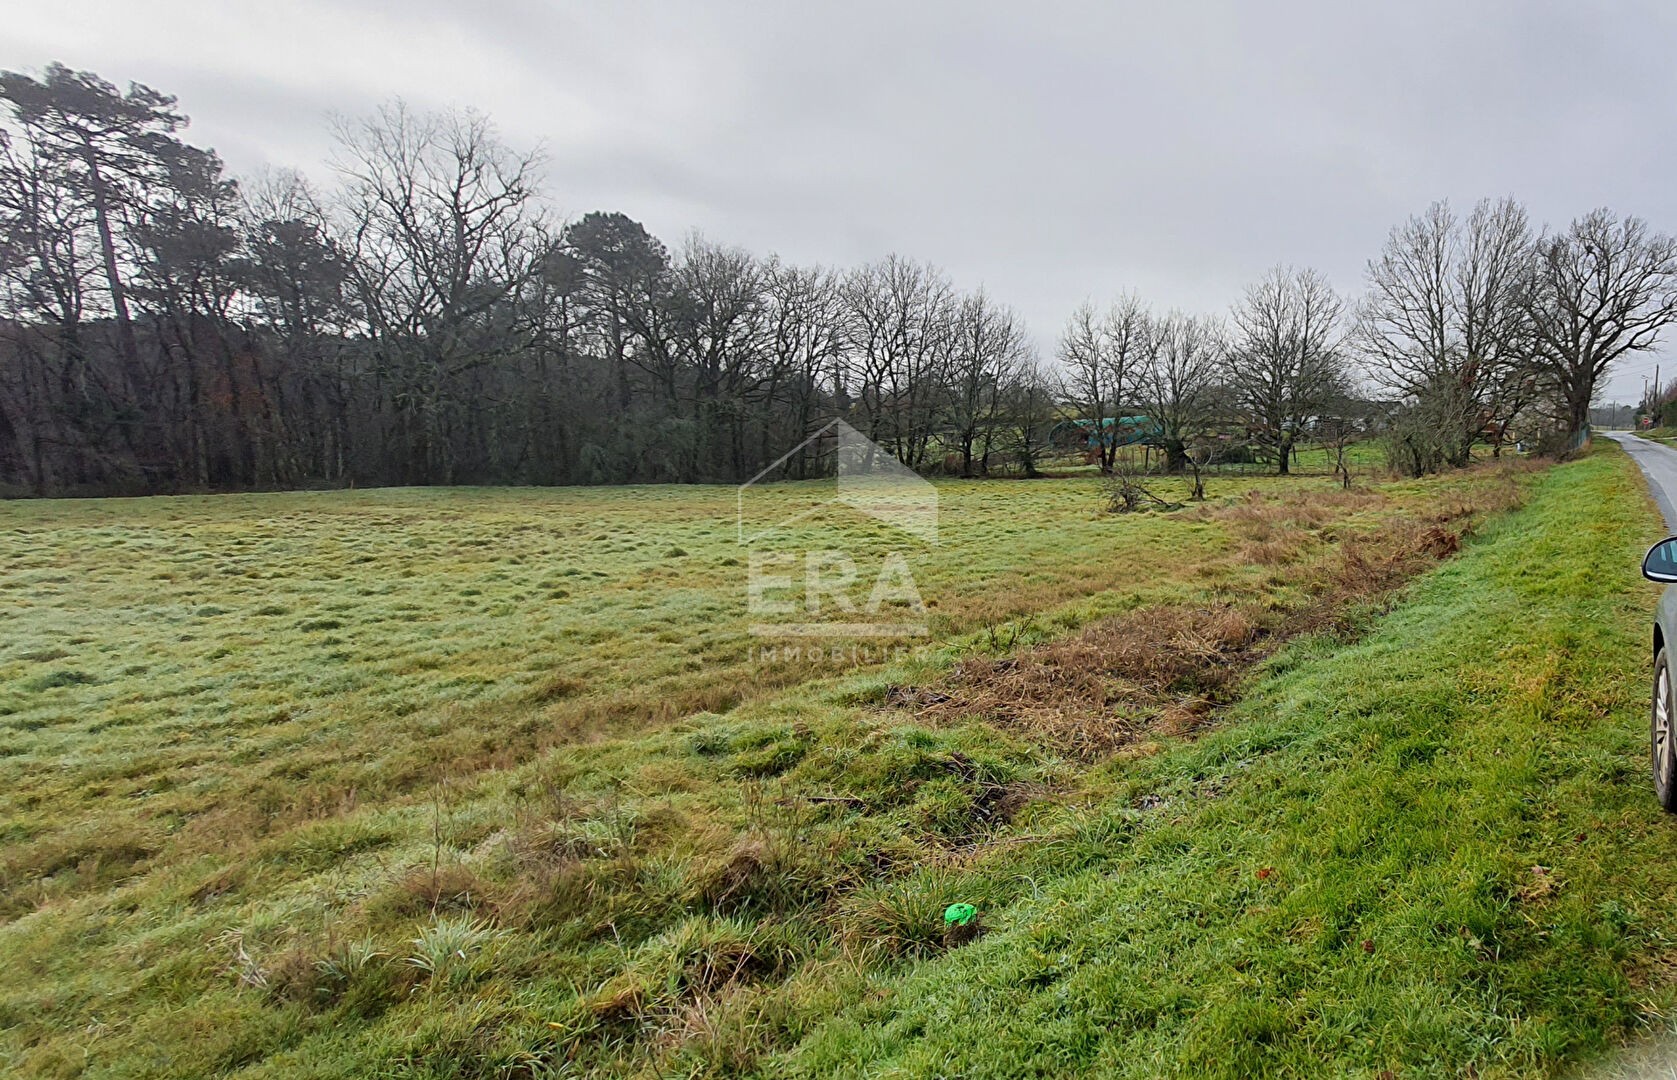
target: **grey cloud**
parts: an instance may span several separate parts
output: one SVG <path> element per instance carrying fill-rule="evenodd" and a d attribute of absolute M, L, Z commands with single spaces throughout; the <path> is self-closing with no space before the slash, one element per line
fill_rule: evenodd
<path fill-rule="evenodd" d="M 269 66 L 219 62 L 240 43 L 196 38 L 162 61 L 39 10 L 29 17 L 28 52 L 0 40 L 0 64 L 33 67 L 59 57 L 117 80 L 140 79 L 180 95 L 200 141 L 219 147 L 236 167 L 292 162 L 318 172 L 326 109 L 365 109 L 383 92 L 430 104 L 472 102 L 491 112 L 514 143 L 547 142 L 554 203 L 567 212 L 621 208 L 673 243 L 689 229 L 797 260 L 848 263 L 894 251 L 941 263 L 960 284 L 984 286 L 1022 309 L 1046 349 L 1073 304 L 1133 286 L 1158 303 L 1221 312 L 1246 282 L 1276 262 L 1316 265 L 1347 292 L 1360 288 L 1363 266 L 1395 222 L 1442 196 L 1464 207 L 1479 197 L 1513 194 L 1549 225 L 1604 203 L 1677 231 L 1673 195 L 1676 14 L 1655 3 L 1585 5 L 1504 0 L 1371 6 L 1343 2 L 975 5 L 969 3 L 770 5 L 739 3 L 487 4 L 321 0 L 320 9 L 366 34 L 341 70 L 318 70 L 303 14 L 296 41 L 273 41 Z M 393 61 L 401 28 L 453 47 Z M 1610 389 L 1633 395 L 1649 363 L 1634 362 Z M 236 21 L 220 19 L 215 34 L 238 34 Z M 287 75 L 290 55 L 307 75 Z"/>

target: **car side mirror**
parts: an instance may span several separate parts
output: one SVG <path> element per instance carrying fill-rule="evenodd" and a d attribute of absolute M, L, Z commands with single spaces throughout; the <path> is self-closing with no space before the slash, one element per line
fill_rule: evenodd
<path fill-rule="evenodd" d="M 1642 567 L 1643 576 L 1650 580 L 1665 583 L 1677 583 L 1677 535 L 1661 541 L 1653 546 L 1645 556 Z"/>

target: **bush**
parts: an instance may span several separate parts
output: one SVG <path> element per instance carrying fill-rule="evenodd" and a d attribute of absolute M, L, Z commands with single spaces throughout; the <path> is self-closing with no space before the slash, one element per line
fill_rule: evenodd
<path fill-rule="evenodd" d="M 1565 459 L 1576 452 L 1580 447 L 1577 438 L 1562 428 L 1554 427 L 1538 433 L 1532 441 L 1532 452 L 1540 456 L 1560 460 Z"/>

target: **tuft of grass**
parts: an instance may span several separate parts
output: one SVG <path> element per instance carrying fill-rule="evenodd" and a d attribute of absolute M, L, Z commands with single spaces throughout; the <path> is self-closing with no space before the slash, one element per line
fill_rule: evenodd
<path fill-rule="evenodd" d="M 98 682 L 96 677 L 84 671 L 73 669 L 60 669 L 27 681 L 23 684 L 28 689 L 36 692 L 67 687 L 91 685 Z"/>
<path fill-rule="evenodd" d="M 434 985 L 472 967 L 476 955 L 496 939 L 497 933 L 493 927 L 483 921 L 462 916 L 442 916 L 429 926 L 421 928 L 417 936 L 409 941 L 413 951 L 403 961 L 421 971 Z"/>
<path fill-rule="evenodd" d="M 976 939 L 984 926 L 985 913 L 996 891 L 983 878 L 944 866 L 933 866 L 903 879 L 864 887 L 846 899 L 839 916 L 841 940 L 852 947 L 879 958 L 919 960 Z M 954 928 L 944 921 L 945 910 L 955 903 L 970 903 L 979 909 L 978 920 L 967 928 Z"/>

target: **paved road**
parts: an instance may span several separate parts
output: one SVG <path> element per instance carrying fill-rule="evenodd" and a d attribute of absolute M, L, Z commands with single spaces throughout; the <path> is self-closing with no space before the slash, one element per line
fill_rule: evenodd
<path fill-rule="evenodd" d="M 1671 531 L 1677 534 L 1677 450 L 1626 432 L 1603 432 L 1602 434 L 1617 441 L 1638 463 L 1648 480 L 1650 489 Z"/>

